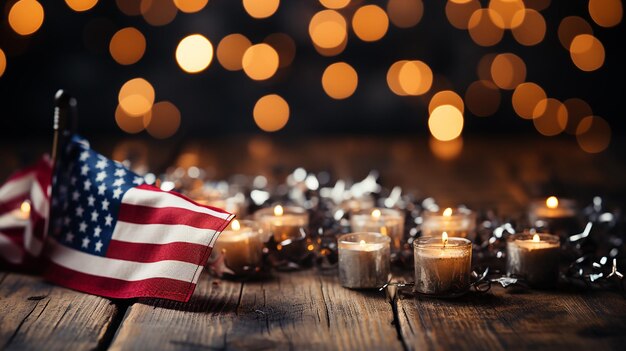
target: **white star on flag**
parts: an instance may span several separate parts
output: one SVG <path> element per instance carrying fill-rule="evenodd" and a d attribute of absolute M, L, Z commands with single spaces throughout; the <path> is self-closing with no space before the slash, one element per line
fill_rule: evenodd
<path fill-rule="evenodd" d="M 79 205 L 76 209 L 75 214 L 78 217 L 82 217 L 83 215 L 84 209 L 80 206 Z"/>
<path fill-rule="evenodd" d="M 102 232 L 102 228 L 101 230 L 100 226 L 97 226 L 94 230 L 94 237 L 99 237 L 101 232 Z"/>
<path fill-rule="evenodd" d="M 78 201 L 80 197 L 80 193 L 78 191 L 74 191 L 72 194 L 72 198 L 74 201 Z"/>
<path fill-rule="evenodd" d="M 86 232 L 87 227 L 87 223 L 84 221 L 79 224 L 79 231 L 82 232 Z"/>
<path fill-rule="evenodd" d="M 88 237 L 84 237 L 86 238 L 83 238 L 82 243 L 82 247 L 84 248 L 88 248 L 89 242 L 90 244 L 90 239 Z"/>
<path fill-rule="evenodd" d="M 123 178 L 120 178 L 116 179 L 112 185 L 112 186 L 116 186 L 118 187 L 124 184 L 125 184 L 125 182 Z"/>
<path fill-rule="evenodd" d="M 109 202 L 106 198 L 102 201 L 101 205 L 102 203 L 102 209 L 103 211 L 107 211 L 110 203 Z"/>
<path fill-rule="evenodd" d="M 99 215 L 97 211 L 95 209 L 91 214 L 91 221 L 93 222 L 97 222 L 98 215 Z"/>
<path fill-rule="evenodd" d="M 123 191 L 122 192 L 121 188 L 118 188 L 114 189 L 113 195 L 113 199 L 119 199 Z"/>
<path fill-rule="evenodd" d="M 96 166 L 95 167 L 102 170 L 107 167 L 108 162 L 106 160 L 100 159 L 96 164 Z"/>
<path fill-rule="evenodd" d="M 109 214 L 107 214 L 107 216 L 105 218 L 105 226 L 111 226 L 112 224 L 113 217 Z"/>
<path fill-rule="evenodd" d="M 74 238 L 74 236 L 72 232 L 68 232 L 65 237 L 65 240 L 68 242 L 72 242 Z"/>
<path fill-rule="evenodd" d="M 104 195 L 106 190 L 106 186 L 103 182 L 99 187 L 98 185 L 98 195 Z"/>
<path fill-rule="evenodd" d="M 105 179 L 107 175 L 105 171 L 101 171 L 97 174 L 96 179 L 96 181 L 101 182 Z"/>
<path fill-rule="evenodd" d="M 133 184 L 140 185 L 144 183 L 144 179 L 141 177 L 134 177 Z"/>
<path fill-rule="evenodd" d="M 88 178 L 83 184 L 84 186 L 84 190 L 89 190 L 92 184 L 90 180 Z"/>
<path fill-rule="evenodd" d="M 102 241 L 99 240 L 95 245 L 95 251 L 100 252 L 103 245 Z"/>
<path fill-rule="evenodd" d="M 90 156 L 89 152 L 85 150 L 86 151 L 83 151 L 80 155 L 80 161 L 86 161 L 89 157 Z"/>
<path fill-rule="evenodd" d="M 87 197 L 88 202 L 88 206 L 92 206 L 92 207 L 94 206 L 95 198 L 90 194 L 88 198 Z"/>
<path fill-rule="evenodd" d="M 114 176 L 117 177 L 122 177 L 126 175 L 126 171 L 124 170 L 125 169 L 119 168 L 115 170 Z"/>
<path fill-rule="evenodd" d="M 86 176 L 88 173 L 90 169 L 88 165 L 86 164 L 81 167 L 81 175 Z"/>

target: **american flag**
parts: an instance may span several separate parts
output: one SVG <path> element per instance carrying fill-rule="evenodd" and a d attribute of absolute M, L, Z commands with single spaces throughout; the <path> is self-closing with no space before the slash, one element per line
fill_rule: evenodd
<path fill-rule="evenodd" d="M 54 283 L 78 290 L 102 296 L 114 298 L 153 297 L 184 301 L 189 300 L 218 235 L 235 216 L 222 210 L 198 204 L 177 193 L 163 191 L 153 186 L 144 184 L 144 179 L 126 168 L 120 163 L 110 160 L 91 149 L 85 140 L 74 137 L 61 154 L 55 168 L 51 200 L 50 223 L 51 229 L 45 243 L 44 255 L 47 260 L 44 276 Z"/>
<path fill-rule="evenodd" d="M 49 209 L 49 190 L 52 170 L 48 157 L 43 157 L 39 162 L 10 176 L 0 188 L 0 261 L 12 267 L 27 270 L 37 270 L 37 263 L 41 253 L 46 231 L 46 221 Z"/>

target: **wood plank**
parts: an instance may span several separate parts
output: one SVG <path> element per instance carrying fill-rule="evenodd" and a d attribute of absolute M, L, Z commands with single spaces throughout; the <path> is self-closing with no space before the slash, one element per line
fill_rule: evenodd
<path fill-rule="evenodd" d="M 117 308 L 110 300 L 50 285 L 38 277 L 12 273 L 3 273 L 0 277 L 0 349 L 37 350 L 93 349 L 102 346 L 100 342 L 106 342 L 106 331 L 114 319 Z"/>
<path fill-rule="evenodd" d="M 243 349 L 307 349 L 352 350 L 373 349 L 402 350 L 394 324 L 392 307 L 383 293 L 354 291 L 341 287 L 335 274 L 328 276 L 312 271 L 277 273 L 274 279 L 267 281 L 242 283 L 226 281 L 212 281 L 207 276 L 203 276 L 191 301 L 187 305 L 168 301 L 145 300 L 130 307 L 112 344 L 112 349 L 187 349 L 192 348 Z"/>
<path fill-rule="evenodd" d="M 536 291 L 529 291 L 522 293 L 512 293 L 501 288 L 493 288 L 489 294 L 467 296 L 456 300 L 434 299 L 423 297 L 401 299 L 397 301 L 401 334 L 410 350 L 464 350 L 481 349 L 504 350 L 528 349 L 539 350 L 592 349 L 623 349 L 626 339 L 626 302 L 618 293 L 606 292 L 596 292 L 592 293 L 557 291 L 548 292 Z"/>

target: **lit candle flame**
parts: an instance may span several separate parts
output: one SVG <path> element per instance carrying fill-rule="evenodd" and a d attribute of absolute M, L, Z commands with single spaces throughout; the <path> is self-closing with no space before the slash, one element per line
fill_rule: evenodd
<path fill-rule="evenodd" d="M 540 242 L 540 236 L 538 234 L 534 234 L 532 241 L 535 242 Z"/>
<path fill-rule="evenodd" d="M 378 209 L 374 209 L 371 214 L 372 218 L 377 219 L 379 219 L 381 216 L 381 211 Z"/>
<path fill-rule="evenodd" d="M 446 208 L 443 212 L 443 216 L 448 217 L 450 217 L 451 216 L 453 211 L 452 208 Z"/>
<path fill-rule="evenodd" d="M 554 196 L 551 196 L 547 198 L 546 203 L 547 207 L 551 209 L 557 208 L 559 204 L 558 198 Z"/>
<path fill-rule="evenodd" d="M 283 207 L 280 205 L 278 205 L 274 207 L 274 215 L 277 216 L 282 216 L 284 212 Z"/>
<path fill-rule="evenodd" d="M 20 207 L 20 209 L 25 215 L 29 215 L 29 214 L 31 210 L 31 206 L 30 202 L 26 200 L 27 201 L 23 201 Z"/>
<path fill-rule="evenodd" d="M 445 249 L 446 244 L 447 246 L 448 240 L 448 236 L 447 232 L 443 232 L 442 235 L 442 242 Z"/>
<path fill-rule="evenodd" d="M 241 226 L 238 220 L 233 220 L 231 226 L 232 230 L 237 231 L 239 231 L 241 228 Z"/>
<path fill-rule="evenodd" d="M 365 240 L 360 240 L 359 244 L 360 244 L 361 247 L 364 247 L 366 244 Z"/>

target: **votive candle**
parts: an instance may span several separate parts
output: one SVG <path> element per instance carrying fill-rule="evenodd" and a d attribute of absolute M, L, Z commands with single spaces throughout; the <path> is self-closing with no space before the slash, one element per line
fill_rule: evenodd
<path fill-rule="evenodd" d="M 351 229 L 355 232 L 367 232 L 380 233 L 391 238 L 391 249 L 394 253 L 400 251 L 403 237 L 404 235 L 404 215 L 399 211 L 393 209 L 381 208 L 373 208 L 375 209 L 357 211 L 352 214 L 350 218 Z"/>
<path fill-rule="evenodd" d="M 449 237 L 459 237 L 472 239 L 475 235 L 476 221 L 476 216 L 474 212 L 466 208 L 447 208 L 441 211 L 425 211 L 423 217 L 423 221 L 421 226 L 422 236 L 426 237 L 431 236 L 436 237 L 440 237 L 444 231 L 447 233 Z"/>
<path fill-rule="evenodd" d="M 390 271 L 390 237 L 384 235 L 379 233 L 363 233 L 356 233 L 344 234 L 338 238 L 338 255 L 339 279 L 342 286 L 349 288 L 378 288 L 388 282 Z"/>
<path fill-rule="evenodd" d="M 558 236 L 549 234 L 531 234 L 521 233 L 510 236 L 507 242 L 507 274 L 518 276 L 526 280 L 531 287 L 546 288 L 554 286 L 558 280 L 559 268 L 559 261 L 560 241 Z"/>
<path fill-rule="evenodd" d="M 263 248 L 263 244 L 262 237 L 257 224 L 253 221 L 245 220 L 233 220 L 227 229 L 220 234 L 213 250 L 213 256 L 223 254 L 227 268 L 233 271 L 235 276 L 241 275 L 252 272 L 261 266 L 262 262 Z"/>

